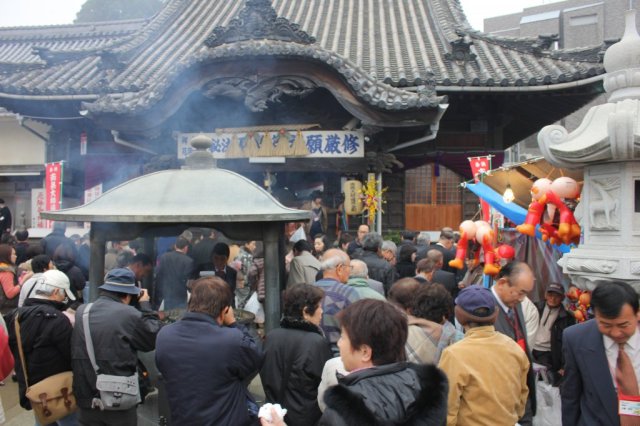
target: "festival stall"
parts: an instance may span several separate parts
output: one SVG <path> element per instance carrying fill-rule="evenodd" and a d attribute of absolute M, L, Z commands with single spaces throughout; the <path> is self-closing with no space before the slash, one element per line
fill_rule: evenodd
<path fill-rule="evenodd" d="M 555 168 L 542 158 L 535 158 L 528 161 L 487 171 L 474 183 L 462 184 L 491 207 L 491 219 L 489 223 L 482 221 L 464 221 L 460 228 L 461 236 L 459 252 L 454 266 L 460 266 L 461 259 L 472 254 L 460 252 L 466 248 L 484 264 L 484 272 L 487 277 L 495 277 L 499 272 L 501 259 L 509 260 L 511 251 L 504 247 L 513 247 L 513 258 L 527 262 L 533 268 L 537 282 L 532 300 L 543 299 L 546 283 L 553 282 L 563 283 L 568 289 L 569 281 L 556 262 L 575 245 L 579 243 L 580 231 L 573 216 L 574 202 L 579 196 L 582 175 L 580 171 Z M 484 283 L 489 284 L 491 278 L 487 278 Z"/>

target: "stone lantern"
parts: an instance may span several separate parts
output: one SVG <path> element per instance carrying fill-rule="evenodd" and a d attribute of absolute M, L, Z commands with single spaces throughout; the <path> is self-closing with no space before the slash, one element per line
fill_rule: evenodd
<path fill-rule="evenodd" d="M 604 65 L 607 72 L 604 76 L 604 87 L 609 96 L 608 102 L 591 108 L 578 128 L 570 133 L 562 126 L 554 125 L 543 128 L 538 135 L 538 143 L 546 159 L 557 167 L 570 168 L 584 168 L 584 184 L 580 201 L 576 214 L 583 231 L 583 242 L 563 257 L 559 262 L 574 284 L 583 289 L 592 289 L 598 280 L 618 280 L 628 282 L 640 293 L 640 39 L 636 27 L 634 10 L 626 11 L 626 24 L 623 39 L 609 48 L 604 57 Z"/>

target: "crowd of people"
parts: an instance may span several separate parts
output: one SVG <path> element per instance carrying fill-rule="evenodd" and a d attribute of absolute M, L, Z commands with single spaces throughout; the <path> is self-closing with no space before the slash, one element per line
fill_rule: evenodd
<path fill-rule="evenodd" d="M 536 387 L 544 370 L 552 386 L 560 387 L 564 425 L 635 424 L 633 402 L 638 400 L 639 359 L 638 294 L 626 283 L 609 282 L 598 285 L 591 296 L 595 319 L 574 326 L 576 320 L 564 306 L 565 288 L 562 283 L 538 283 L 545 299 L 532 303 L 529 299 L 537 283 L 530 265 L 516 260 L 504 264 L 489 289 L 472 258 L 463 271 L 447 267 L 455 253 L 456 233 L 445 227 L 433 244 L 428 233 L 404 233 L 399 244 L 385 240 L 363 223 L 354 239 L 344 232 L 334 246 L 317 238 L 301 238 L 290 246 L 282 296 L 281 326 L 260 337 L 238 319 L 238 312 L 259 307 L 265 296 L 263 247 L 259 241 L 231 242 L 208 230 L 186 230 L 156 262 L 124 241 L 114 245 L 113 262 L 94 303 L 85 303 L 83 268 L 76 263 L 80 244 L 65 238 L 59 227 L 40 244 L 40 253 L 28 259 L 28 266 L 17 267 L 17 242 L 0 245 L 0 277 L 4 328 L 14 360 L 21 405 L 28 410 L 36 403 L 26 396 L 29 385 L 61 372 L 71 371 L 78 410 L 50 424 L 67 425 L 137 425 L 136 401 L 143 401 L 148 388 L 136 353 L 152 350 L 166 390 L 172 425 L 244 425 L 257 424 L 318 425 L 387 424 L 426 425 L 531 425 L 537 410 Z M 129 379 L 134 403 L 114 404 L 98 383 L 104 375 Z M 286 408 L 284 417 L 273 410 L 264 417 L 247 386 L 259 375 L 266 401 Z M 322 230 L 322 209 L 314 216 L 315 230 Z M 23 350 L 26 366 L 18 354 Z"/>

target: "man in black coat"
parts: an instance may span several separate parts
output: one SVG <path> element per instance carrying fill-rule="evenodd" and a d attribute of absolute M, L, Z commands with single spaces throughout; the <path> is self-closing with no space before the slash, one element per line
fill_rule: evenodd
<path fill-rule="evenodd" d="M 381 248 L 383 240 L 381 236 L 375 232 L 370 232 L 364 237 L 362 245 L 363 249 L 363 256 L 359 259 L 367 264 L 369 278 L 382 282 L 385 290 L 386 295 L 396 279 L 395 269 L 381 256 Z"/>
<path fill-rule="evenodd" d="M 44 254 L 48 255 L 52 260 L 57 247 L 64 242 L 69 243 L 74 249 L 74 258 L 75 256 L 75 245 L 70 239 L 65 236 L 66 228 L 66 222 L 54 222 L 52 232 L 40 241 Z"/>
<path fill-rule="evenodd" d="M 440 234 L 439 239 L 436 243 L 429 246 L 429 250 L 434 249 L 439 250 L 443 255 L 443 263 L 442 270 L 456 274 L 457 270 L 449 266 L 449 262 L 455 258 L 454 239 L 453 231 L 449 228 L 443 228 Z"/>
<path fill-rule="evenodd" d="M 220 242 L 221 243 L 216 243 L 212 251 L 211 262 L 203 265 L 201 271 L 199 269 L 197 278 L 201 276 L 216 276 L 220 278 L 228 284 L 233 294 L 235 295 L 237 275 L 237 271 L 228 265 L 230 253 L 230 248 L 226 243 Z M 232 296 L 231 305 L 235 309 L 235 296 Z"/>
<path fill-rule="evenodd" d="M 4 199 L 0 199 L 0 234 L 5 233 L 10 233 L 12 226 L 12 217 L 10 209 L 5 204 Z"/>
<path fill-rule="evenodd" d="M 552 283 L 547 286 L 545 294 L 545 300 L 534 302 L 537 308 L 539 313 L 540 320 L 534 341 L 532 343 L 532 354 L 535 361 L 547 367 L 552 381 L 555 386 L 559 384 L 563 374 L 562 337 L 564 329 L 575 324 L 575 319 L 567 312 L 562 303 L 564 299 L 564 289 L 562 285 L 557 283 Z"/>
<path fill-rule="evenodd" d="M 30 386 L 50 376 L 67 371 L 71 371 L 71 339 L 73 327 L 69 319 L 63 312 L 66 308 L 64 301 L 67 297 L 71 300 L 75 300 L 75 296 L 71 290 L 69 280 L 62 272 L 55 270 L 50 270 L 43 273 L 37 280 L 32 295 L 10 320 L 8 324 L 9 344 L 15 360 L 15 367 L 19 388 L 20 405 L 24 408 L 31 409 L 30 401 L 25 396 L 27 388 L 24 373 L 25 366 L 21 363 L 15 326 L 16 317 L 19 324 L 20 332 L 20 340 L 25 358 L 27 375 Z M 69 421 L 75 418 L 75 414 L 70 414 Z"/>
<path fill-rule="evenodd" d="M 174 246 L 174 250 L 168 252 L 162 255 L 158 261 L 158 266 L 156 270 L 156 283 L 154 295 L 155 306 L 158 307 L 164 302 L 164 312 L 172 319 L 177 319 L 186 308 L 187 304 L 187 299 L 188 281 L 193 277 L 194 265 L 193 259 L 187 256 L 189 241 L 182 237 L 178 237 Z"/>
<path fill-rule="evenodd" d="M 433 260 L 435 267 L 431 282 L 435 283 L 439 283 L 443 285 L 451 295 L 454 301 L 459 291 L 456 280 L 455 274 L 453 273 L 442 270 L 443 264 L 443 256 L 442 252 L 436 249 L 430 249 L 427 253 L 427 259 Z"/>
<path fill-rule="evenodd" d="M 166 384 L 172 425 L 256 425 L 258 420 L 248 410 L 249 405 L 258 409 L 245 384 L 258 372 L 263 362 L 264 355 L 254 339 L 243 326 L 237 324 L 229 302 L 233 294 L 228 286 L 219 277 L 205 277 L 194 282 L 187 312 L 181 320 L 164 328 L 157 336 L 156 363 Z"/>

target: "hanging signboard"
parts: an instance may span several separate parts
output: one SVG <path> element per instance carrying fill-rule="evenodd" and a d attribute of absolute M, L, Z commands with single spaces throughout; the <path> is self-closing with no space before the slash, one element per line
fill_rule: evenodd
<path fill-rule="evenodd" d="M 214 142 L 209 150 L 217 159 L 232 158 L 277 157 L 293 158 L 297 157 L 306 158 L 362 158 L 364 154 L 364 134 L 359 131 L 289 131 L 282 130 L 278 131 L 268 131 L 237 133 L 205 133 Z M 177 140 L 178 159 L 183 159 L 194 150 L 188 142 L 200 133 L 179 133 Z"/>
<path fill-rule="evenodd" d="M 363 210 L 362 191 L 362 182 L 355 180 L 349 180 L 344 183 L 343 191 L 345 195 L 344 206 L 344 210 L 345 214 L 353 216 L 361 214 Z"/>

